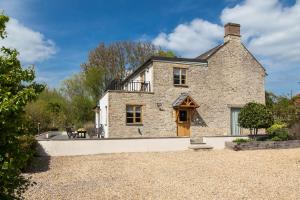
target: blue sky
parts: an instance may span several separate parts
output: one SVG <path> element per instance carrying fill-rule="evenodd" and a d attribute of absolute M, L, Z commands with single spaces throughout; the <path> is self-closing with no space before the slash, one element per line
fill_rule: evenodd
<path fill-rule="evenodd" d="M 300 81 L 300 29 L 299 25 L 300 17 L 300 1 L 288 1 L 270 0 L 266 1 L 254 0 L 239 1 L 233 0 L 204 0 L 200 1 L 192 0 L 161 1 L 115 0 L 106 1 L 94 0 L 87 1 L 73 0 L 53 0 L 49 1 L 35 0 L 0 0 L 0 8 L 12 18 L 8 28 L 8 38 L 3 44 L 7 46 L 12 46 L 20 50 L 20 58 L 24 65 L 34 64 L 37 72 L 38 80 L 45 82 L 52 87 L 59 87 L 61 81 L 80 70 L 80 64 L 86 61 L 89 50 L 93 49 L 101 42 L 109 43 L 114 41 L 127 40 L 148 40 L 167 49 L 175 50 L 179 55 L 186 57 L 193 57 L 222 42 L 223 36 L 223 25 L 229 21 L 240 23 L 242 27 L 243 41 L 247 46 L 266 68 L 269 75 L 266 79 L 266 89 L 281 94 L 288 94 L 291 90 L 295 93 L 300 91 L 298 81 Z"/>

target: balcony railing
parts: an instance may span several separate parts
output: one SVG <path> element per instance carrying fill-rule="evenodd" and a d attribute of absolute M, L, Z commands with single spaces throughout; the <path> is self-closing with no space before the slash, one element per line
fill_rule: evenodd
<path fill-rule="evenodd" d="M 119 81 L 112 81 L 110 85 L 108 86 L 106 90 L 115 90 L 130 91 L 147 92 L 151 92 L 150 83 L 150 81 L 140 82 L 142 81 L 135 81 L 124 83 L 123 83 Z"/>

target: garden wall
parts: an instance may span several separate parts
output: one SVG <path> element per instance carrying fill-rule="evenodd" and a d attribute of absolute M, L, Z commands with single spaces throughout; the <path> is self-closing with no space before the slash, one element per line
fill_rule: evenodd
<path fill-rule="evenodd" d="M 190 143 L 190 138 L 141 138 L 137 139 L 106 139 L 96 140 L 92 139 L 72 140 L 38 140 L 38 155 L 43 156 L 63 156 L 86 155 L 108 153 L 138 152 L 149 152 L 172 151 L 179 151 L 188 150 Z"/>
<path fill-rule="evenodd" d="M 300 140 L 290 140 L 286 141 L 255 141 L 242 143 L 238 144 L 233 142 L 226 142 L 225 144 L 226 148 L 227 148 L 235 150 L 249 150 L 268 149 L 283 149 L 296 148 L 300 148 Z"/>

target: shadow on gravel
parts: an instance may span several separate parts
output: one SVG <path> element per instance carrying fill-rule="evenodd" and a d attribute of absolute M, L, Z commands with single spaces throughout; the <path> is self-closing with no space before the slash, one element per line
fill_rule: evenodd
<path fill-rule="evenodd" d="M 51 157 L 49 156 L 37 156 L 36 158 L 35 156 L 29 166 L 25 169 L 25 173 L 35 173 L 44 172 L 49 170 L 50 161 Z"/>
<path fill-rule="evenodd" d="M 51 157 L 49 156 L 48 155 L 41 146 L 40 144 L 37 144 L 37 155 L 33 159 L 30 164 L 24 171 L 26 173 L 35 173 L 44 172 L 49 170 L 49 168 Z M 42 156 L 39 156 L 40 155 Z"/>

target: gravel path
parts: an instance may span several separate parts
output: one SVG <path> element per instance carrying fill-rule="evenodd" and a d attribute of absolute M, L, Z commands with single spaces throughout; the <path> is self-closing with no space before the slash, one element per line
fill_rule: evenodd
<path fill-rule="evenodd" d="M 28 190 L 25 196 L 27 200 L 40 199 L 81 199 L 165 199 L 236 199 L 289 199 L 300 199 L 300 149 L 290 149 L 288 150 L 267 150 L 235 152 L 230 150 L 191 152 L 193 151 L 158 153 L 134 153 L 108 154 L 89 156 L 61 157 L 52 157 L 49 162 L 49 170 L 46 166 L 36 166 L 38 171 L 30 174 L 37 185 Z M 38 164 L 47 163 L 46 158 L 39 158 Z"/>

